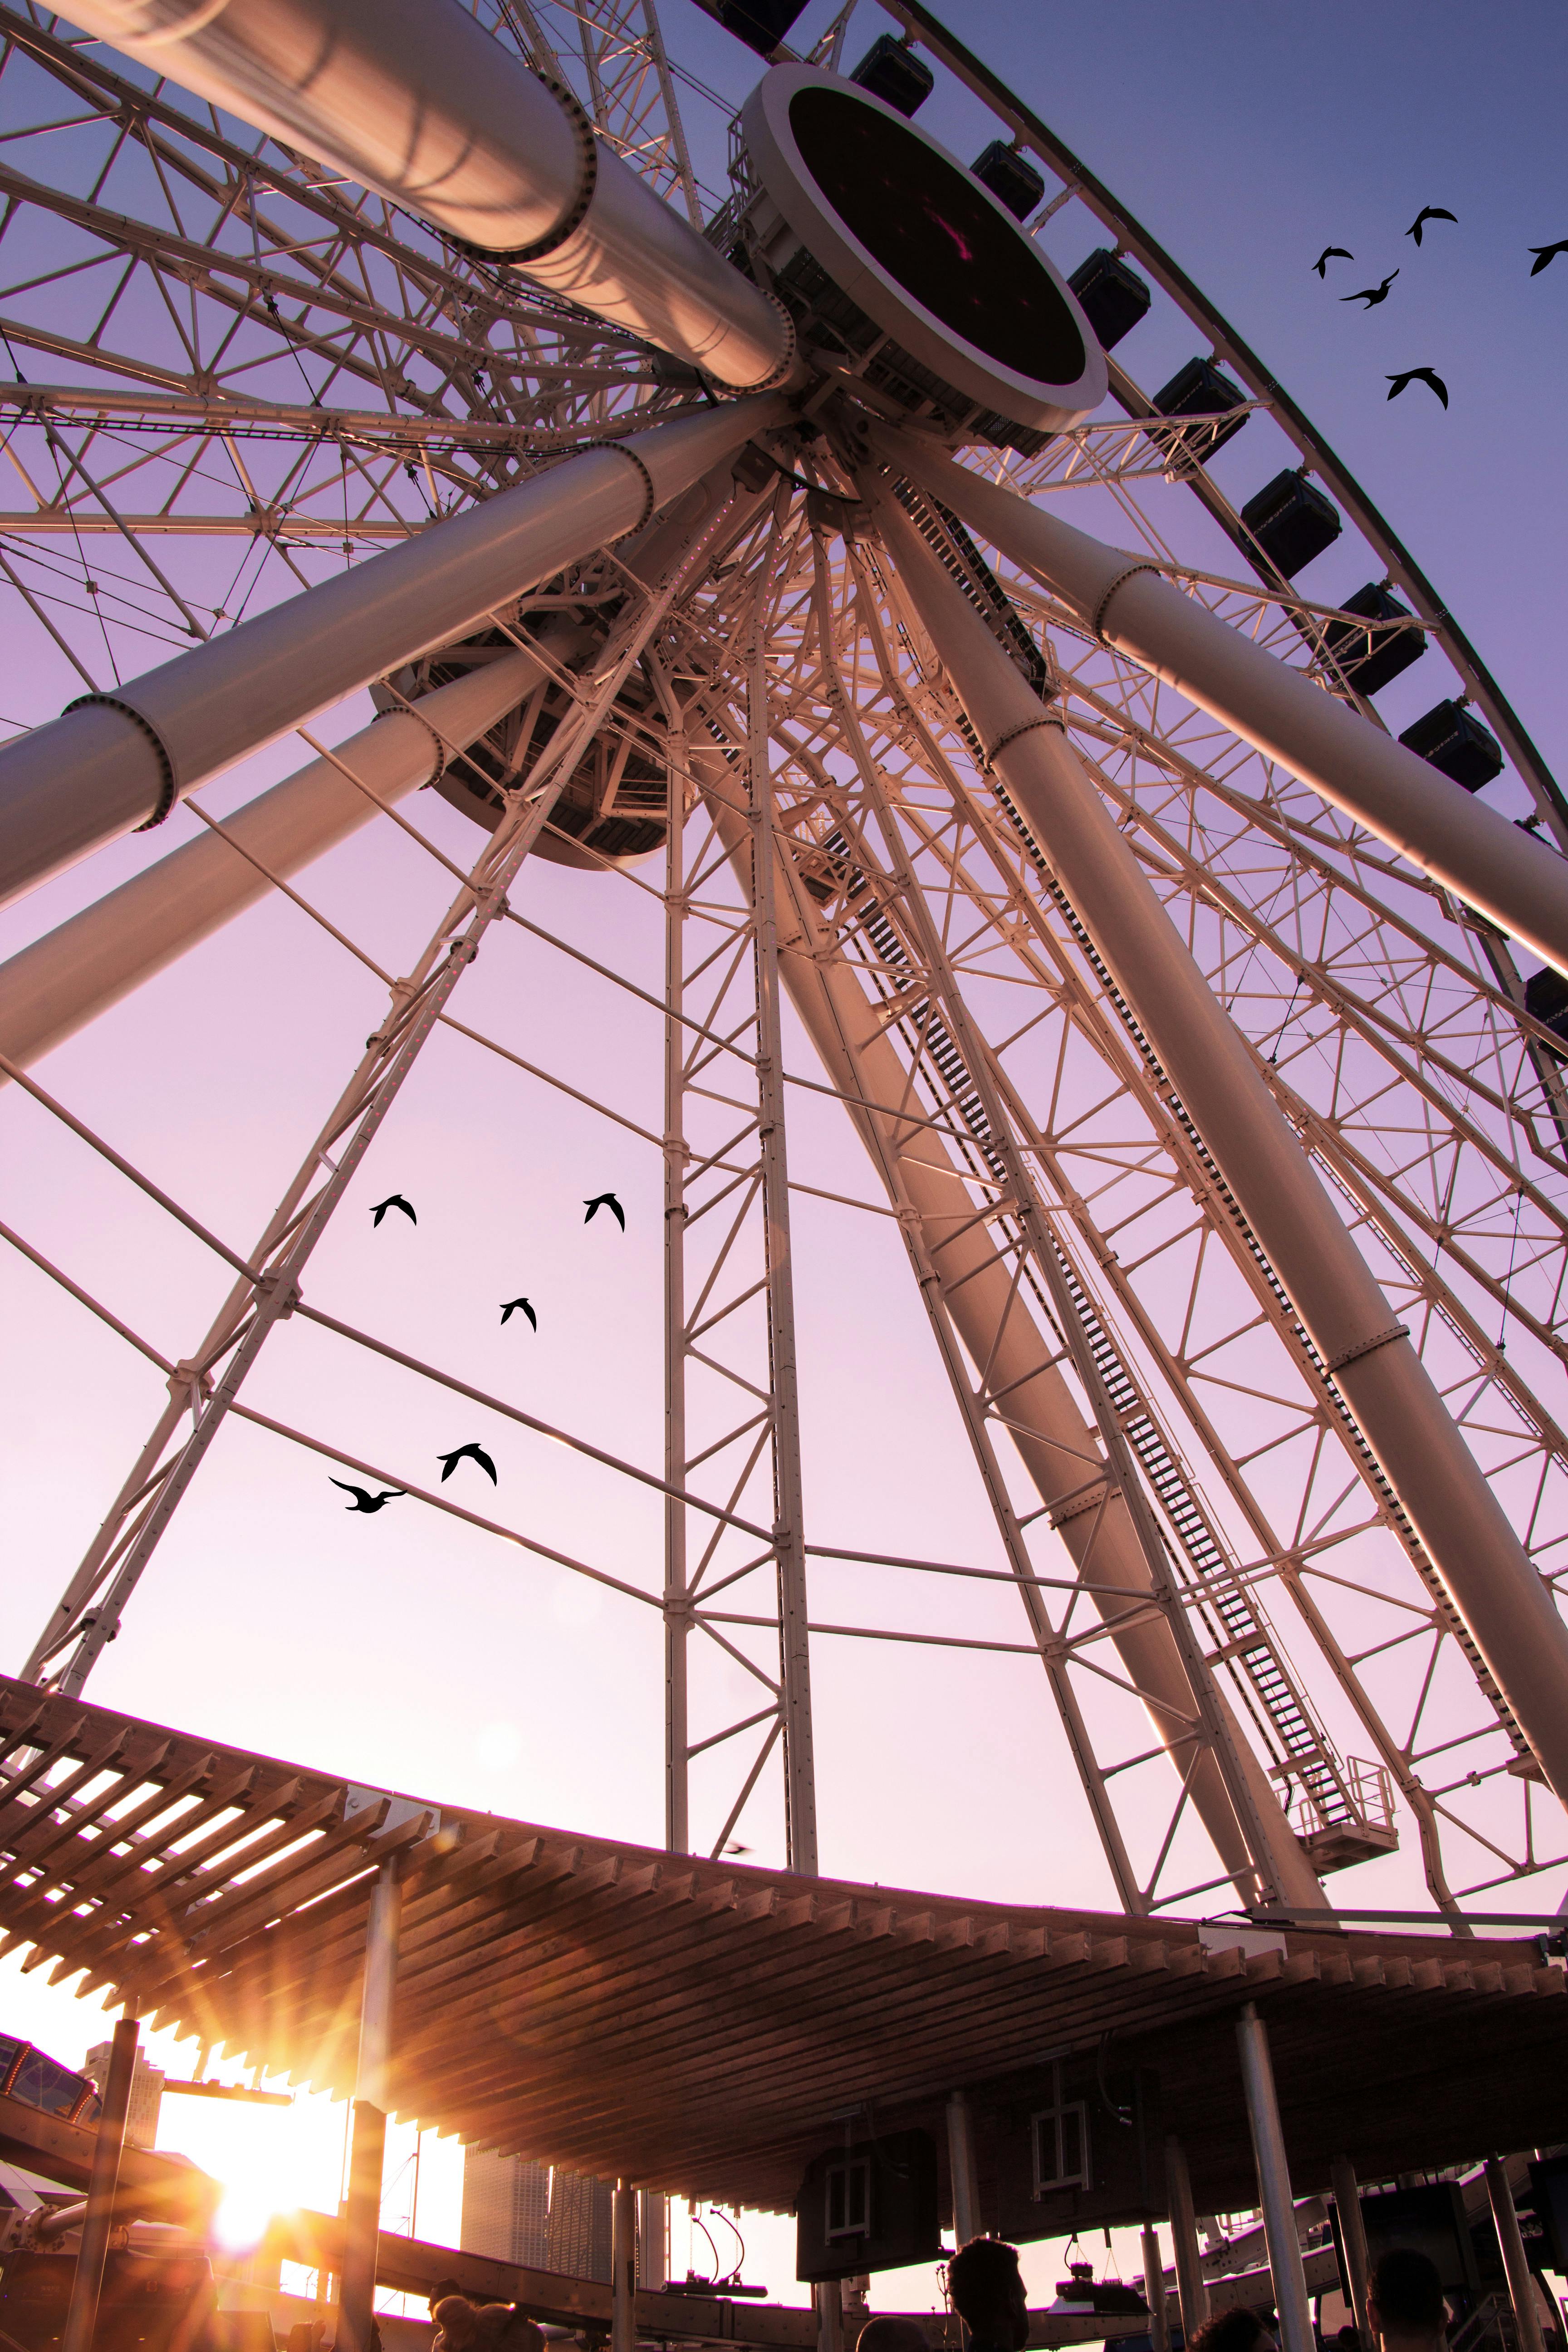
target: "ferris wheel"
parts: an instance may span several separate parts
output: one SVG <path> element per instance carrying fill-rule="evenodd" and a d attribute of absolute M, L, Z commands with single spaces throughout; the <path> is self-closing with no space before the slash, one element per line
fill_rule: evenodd
<path fill-rule="evenodd" d="M 797 52 L 788 0 L 712 0 L 757 81 L 735 120 L 665 40 L 652 0 L 88 0 L 69 17 L 3 7 L 5 437 L 15 486 L 0 530 L 7 640 L 75 677 L 71 709 L 0 750 L 0 859 L 16 891 L 186 803 L 204 828 L 0 967 L 0 1072 L 209 1255 L 227 1291 L 206 1329 L 153 1338 L 7 1223 L 6 1244 L 148 1360 L 149 1433 L 79 1562 L 39 1589 L 29 1679 L 79 1693 L 226 1425 L 238 1423 L 563 1566 L 663 1623 L 668 1843 L 718 1854 L 754 1822 L 803 1873 L 818 1869 L 811 1662 L 824 1640 L 1023 1652 L 1037 1662 L 1121 1906 L 1328 1914 L 1331 1874 L 1414 1843 L 1439 1913 L 1563 1864 L 1568 1780 L 1568 1444 L 1549 1403 L 1568 1347 L 1568 804 L 1445 604 L 1282 387 L 1089 170 L 916 0 L 886 0 Z M 458 1030 L 508 1084 L 596 1108 L 663 1166 L 663 1458 L 637 1461 L 325 1311 L 305 1271 L 430 1039 Z M 226 1242 L 54 1094 L 42 1056 L 206 936 L 281 890 L 316 924 L 300 870 L 368 824 L 399 827 L 429 866 L 431 936 L 405 971 L 326 926 L 386 987 L 384 1014 L 260 1234 Z M 829 1107 L 863 1154 L 863 1213 L 893 1223 L 986 1517 L 966 1560 L 855 1550 L 813 1522 L 802 1465 L 801 1175 L 790 1136 Z M 651 1497 L 662 1541 L 616 1560 L 546 1541 L 521 1512 L 260 1411 L 249 1373 L 310 1326 Z M 483 942 L 552 936 L 543 866 L 596 877 L 605 910 L 591 968 L 663 1021 L 662 1119 L 656 1128 L 467 1018 L 460 985 Z M 291 729 L 310 756 L 293 776 L 221 821 L 198 798 L 208 778 Z M 978 155 L 952 156 L 918 120 L 944 79 L 994 118 Z M 1163 384 L 1133 374 L 1149 314 L 1190 326 L 1194 357 Z M 1432 706 L 1395 740 L 1377 697 L 1424 655 Z M 823 1581 L 836 1564 L 878 1570 L 864 1622 L 835 1622 Z M 1308 570 L 1334 543 L 1363 549 L 1367 586 L 1334 604 Z M 380 716 L 329 747 L 317 715 L 370 684 Z M 426 785 L 467 821 L 460 865 L 413 813 Z M 658 912 L 660 972 L 625 949 L 626 903 Z M 1531 813 L 1515 823 L 1476 795 L 1505 773 Z"/>

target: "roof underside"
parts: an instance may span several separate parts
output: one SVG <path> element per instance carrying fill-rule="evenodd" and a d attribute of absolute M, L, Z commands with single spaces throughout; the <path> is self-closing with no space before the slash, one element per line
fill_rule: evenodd
<path fill-rule="evenodd" d="M 1163 2123 L 1187 2144 L 1199 2210 L 1227 2210 L 1256 2198 L 1233 2027 L 1238 2004 L 1256 1999 L 1267 2021 L 1298 2193 L 1326 2184 L 1331 2156 L 1348 2151 L 1364 2179 L 1559 2138 L 1568 2016 L 1562 1970 L 1539 1967 L 1528 1943 L 1290 1933 L 1281 1951 L 1206 1950 L 1196 1925 L 966 1902 L 675 1857 L 367 1790 L 0 1679 L 0 1951 L 32 1944 L 32 1961 L 133 2002 L 144 2015 L 340 2096 L 353 2091 L 363 1948 L 371 1881 L 381 1860 L 400 1856 L 405 1885 L 391 2102 L 396 2113 L 476 2142 L 682 2194 L 787 2209 L 808 2158 L 843 2137 L 846 2110 L 874 2108 L 877 2130 L 920 2123 L 937 2133 L 946 2091 L 970 2088 L 980 2118 L 983 2195 L 986 2119 L 1027 2094 L 1047 2055 L 1083 2050 L 1158 2072 Z"/>

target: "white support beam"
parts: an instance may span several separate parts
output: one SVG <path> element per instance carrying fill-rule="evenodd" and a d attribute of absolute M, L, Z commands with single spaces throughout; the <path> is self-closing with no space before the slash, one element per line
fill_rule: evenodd
<path fill-rule="evenodd" d="M 1154 561 L 1107 546 L 909 435 L 876 430 L 878 450 L 1060 599 L 1102 641 L 1166 683 L 1296 776 L 1543 960 L 1568 974 L 1568 862 L 1305 676 L 1247 638 L 1161 575 Z"/>
<path fill-rule="evenodd" d="M 93 696 L 0 750 L 0 904 L 127 831 L 160 823 L 178 799 L 231 763 L 403 663 L 463 635 L 560 569 L 632 532 L 752 436 L 788 415 L 782 399 L 742 401 L 586 451 L 220 635 L 109 694 Z"/>
<path fill-rule="evenodd" d="M 883 486 L 868 483 L 900 582 L 931 637 L 996 772 L 1168 1076 L 1171 1086 L 1227 1181 L 1311 1340 L 1418 1533 L 1468 1629 L 1560 1800 L 1568 1801 L 1568 1628 L 1420 1359 L 1272 1097 L 1250 1047 L 1217 1001 L 1067 737 L 1062 719 L 1043 705 Z"/>

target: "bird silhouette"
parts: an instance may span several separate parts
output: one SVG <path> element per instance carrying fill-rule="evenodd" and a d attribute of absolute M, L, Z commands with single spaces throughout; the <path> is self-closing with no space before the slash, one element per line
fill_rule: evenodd
<path fill-rule="evenodd" d="M 499 1484 L 496 1469 L 492 1460 L 478 1443 L 471 1442 L 446 1454 L 438 1454 L 437 1458 L 442 1463 L 442 1483 L 448 1479 L 458 1464 L 464 1459 L 470 1459 L 489 1476 L 493 1484 Z"/>
<path fill-rule="evenodd" d="M 736 1841 L 731 1841 L 723 1847 L 724 1853 L 728 1855 L 742 1855 L 752 1852 L 750 1846 Z"/>
<path fill-rule="evenodd" d="M 1393 281 L 1400 274 L 1397 268 L 1376 288 L 1359 289 L 1354 293 L 1340 299 L 1343 301 L 1363 299 L 1369 310 L 1386 299 Z"/>
<path fill-rule="evenodd" d="M 1429 220 L 1437 219 L 1457 223 L 1457 216 L 1446 208 L 1425 206 L 1405 234 L 1414 238 L 1418 247 L 1422 245 L 1424 224 Z"/>
<path fill-rule="evenodd" d="M 381 1509 L 388 1501 L 405 1496 L 405 1490 L 386 1490 L 375 1495 L 355 1485 L 330 1478 L 331 1483 L 355 1498 L 347 1507 L 351 1511 L 374 1514 Z"/>
<path fill-rule="evenodd" d="M 503 1327 L 515 1310 L 520 1309 L 525 1314 L 531 1327 L 537 1331 L 537 1316 L 530 1302 L 524 1297 L 520 1297 L 510 1302 L 501 1303 L 501 1320 Z"/>
<path fill-rule="evenodd" d="M 406 1199 L 395 1193 L 373 1208 L 373 1218 L 374 1226 L 379 1227 L 384 1214 L 390 1208 L 399 1209 L 413 1223 L 417 1224 L 417 1219 L 415 1210 Z"/>
<path fill-rule="evenodd" d="M 1433 391 L 1447 411 L 1449 405 L 1447 390 L 1444 383 L 1430 367 L 1420 367 L 1386 378 L 1391 386 L 1387 398 L 1391 401 L 1396 397 L 1414 381 L 1421 382 Z"/>
<path fill-rule="evenodd" d="M 616 1217 L 623 1232 L 626 1228 L 626 1219 L 624 1210 L 613 1192 L 608 1192 L 585 1202 L 585 1223 L 592 1222 L 599 1207 L 608 1207 Z"/>
<path fill-rule="evenodd" d="M 1333 257 L 1354 258 L 1353 255 L 1344 248 L 1340 248 L 1331 246 L 1325 248 L 1312 266 L 1322 279 L 1326 279 L 1326 264 L 1329 259 Z"/>
<path fill-rule="evenodd" d="M 1541 274 L 1556 256 L 1568 251 L 1568 238 L 1550 245 L 1530 249 L 1538 257 L 1533 261 L 1531 277 Z"/>

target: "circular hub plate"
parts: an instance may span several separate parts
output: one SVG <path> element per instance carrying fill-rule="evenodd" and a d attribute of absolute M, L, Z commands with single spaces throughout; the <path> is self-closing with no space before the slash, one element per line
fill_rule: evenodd
<path fill-rule="evenodd" d="M 1077 422 L 1099 406 L 1108 388 L 1105 358 L 1084 315 L 1057 270 L 987 188 L 937 143 L 866 90 L 815 68 L 786 64 L 771 69 L 747 100 L 742 121 L 752 167 L 790 228 L 841 289 L 904 349 L 960 391 L 1022 425 L 1051 432 Z"/>

